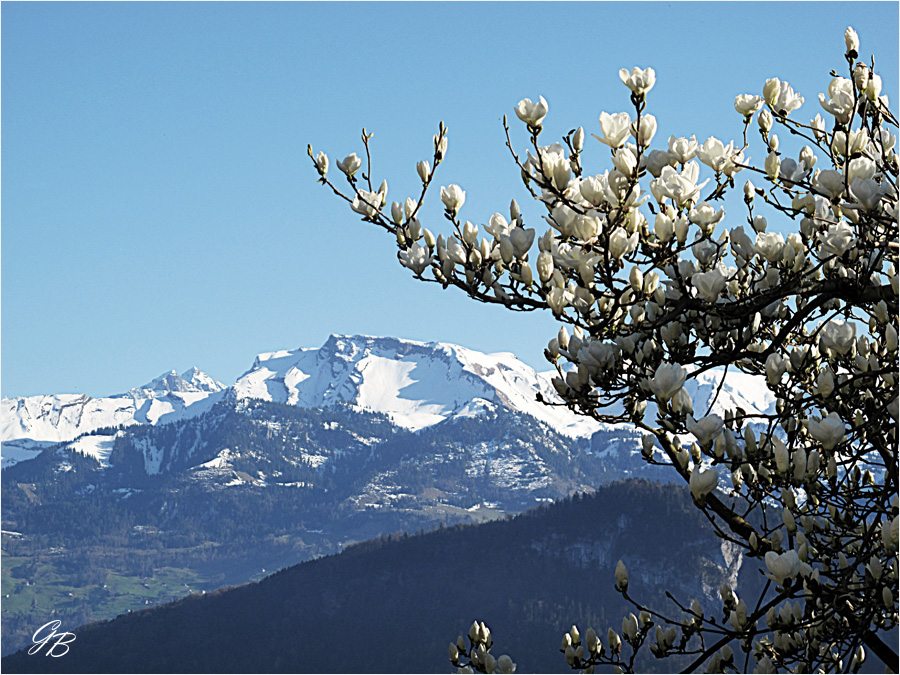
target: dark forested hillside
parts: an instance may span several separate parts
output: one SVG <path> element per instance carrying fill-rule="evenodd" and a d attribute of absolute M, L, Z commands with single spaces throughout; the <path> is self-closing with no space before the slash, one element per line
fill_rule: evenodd
<path fill-rule="evenodd" d="M 740 573 L 741 558 L 715 537 L 691 504 L 684 488 L 641 481 L 614 482 L 591 495 L 579 495 L 512 518 L 479 525 L 442 528 L 426 534 L 382 537 L 346 548 L 342 553 L 297 565 L 245 586 L 199 595 L 81 628 L 63 627 L 78 636 L 62 659 L 19 653 L 2 659 L 5 672 L 449 672 L 446 645 L 478 618 L 491 626 L 499 653 L 509 653 L 522 672 L 566 672 L 566 663 L 557 650 L 562 633 L 573 623 L 605 632 L 609 625 L 619 629 L 625 605 L 613 588 L 615 563 L 622 557 L 632 570 L 631 593 L 664 607 L 664 587 L 685 599 L 713 597 L 723 579 L 740 577 L 739 590 L 759 582 L 756 573 Z M 646 670 L 662 664 L 645 663 Z"/>
<path fill-rule="evenodd" d="M 558 434 L 528 416 L 500 410 L 469 418 L 450 419 L 414 434 L 391 423 L 386 416 L 352 409 L 310 410 L 282 404 L 248 400 L 222 402 L 206 414 L 169 424 L 100 431 L 115 438 L 107 466 L 64 446 L 47 449 L 38 457 L 3 470 L 3 595 L 3 648 L 5 654 L 28 642 L 35 629 L 53 615 L 72 626 L 172 600 L 192 591 L 207 591 L 260 578 L 269 571 L 335 552 L 352 543 L 399 531 L 413 532 L 438 526 L 496 518 L 617 479 L 643 464 L 633 459 L 634 438 L 614 436 L 592 448 Z"/>

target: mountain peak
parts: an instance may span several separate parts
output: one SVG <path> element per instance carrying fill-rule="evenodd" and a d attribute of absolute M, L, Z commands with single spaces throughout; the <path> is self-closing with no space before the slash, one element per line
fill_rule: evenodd
<path fill-rule="evenodd" d="M 148 390 L 157 393 L 210 393 L 224 390 L 226 387 L 196 367 L 193 367 L 181 374 L 174 370 L 164 373 L 143 386 L 133 389 L 130 393 L 142 392 Z"/>
<path fill-rule="evenodd" d="M 549 407 L 537 402 L 537 394 L 551 401 L 558 398 L 549 381 L 510 353 L 486 354 L 448 343 L 416 341 L 393 337 L 331 334 L 320 348 L 270 352 L 258 355 L 252 368 L 238 380 L 233 389 L 237 398 L 255 398 L 311 408 L 323 408 L 345 405 L 386 414 L 399 426 L 416 431 L 451 418 L 476 415 L 485 408 L 485 403 L 529 414 L 564 434 L 575 437 L 589 436 L 597 427 L 597 423 L 575 414 L 563 407 Z"/>

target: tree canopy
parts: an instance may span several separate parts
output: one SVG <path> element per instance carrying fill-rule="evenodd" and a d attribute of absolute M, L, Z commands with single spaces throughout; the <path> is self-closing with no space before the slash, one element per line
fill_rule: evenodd
<path fill-rule="evenodd" d="M 520 100 L 514 111 L 526 128 L 528 150 L 517 151 L 505 116 L 506 143 L 528 193 L 545 211 L 546 231 L 529 228 L 516 201 L 480 226 L 460 217 L 467 193 L 455 183 L 439 188 L 450 233 L 436 236 L 417 217 L 448 147 L 448 131 L 442 122 L 434 138 L 432 160 L 417 163 L 421 194 L 387 206 L 387 182 L 376 189 L 370 171 L 370 134 L 363 130 L 364 161 L 354 153 L 335 163 L 347 187 L 341 189 L 329 177 L 328 155 L 308 149 L 321 181 L 365 220 L 395 236 L 400 263 L 420 279 L 459 288 L 476 300 L 519 311 L 548 310 L 563 324 L 544 352 L 558 372 L 553 382 L 562 404 L 604 423 L 630 424 L 644 431 L 642 454 L 648 463 L 672 467 L 719 535 L 756 561 L 767 582 L 758 597 L 740 597 L 739 590 L 723 584 L 715 609 L 681 598 L 674 613 L 643 606 L 629 587 L 627 560 L 616 569 L 616 586 L 636 610 L 603 634 L 571 628 L 561 647 L 571 667 L 590 670 L 605 665 L 632 672 L 637 651 L 648 647 L 655 656 L 689 655 L 710 672 L 792 670 L 857 671 L 870 651 L 895 670 L 898 656 L 883 638 L 897 626 L 898 212 L 896 121 L 873 62 L 860 62 L 858 34 L 849 27 L 844 36 L 844 77 L 832 70 L 814 119 L 797 121 L 804 99 L 785 81 L 771 77 L 758 94 L 739 95 L 733 104 L 744 126 L 737 141 L 670 137 L 664 147 L 654 141 L 658 121 L 647 110 L 656 77 L 652 68 L 619 71 L 630 96 L 631 112 L 600 113 L 597 141 L 608 148 L 611 167 L 598 174 L 586 171 L 585 131 L 582 126 L 547 146 L 540 136 L 550 106 L 544 98 Z M 512 661 L 491 656 L 492 636 L 479 622 L 450 648 L 451 661 L 465 670 L 512 672 Z M 728 372 L 746 373 L 764 381 L 774 401 L 769 412 L 745 411 L 722 392 Z M 715 399 L 696 408 L 684 384 L 709 370 L 720 374 Z M 718 201 L 742 189 L 746 223 L 731 225 Z M 761 167 L 750 162 L 751 141 L 766 153 Z"/>

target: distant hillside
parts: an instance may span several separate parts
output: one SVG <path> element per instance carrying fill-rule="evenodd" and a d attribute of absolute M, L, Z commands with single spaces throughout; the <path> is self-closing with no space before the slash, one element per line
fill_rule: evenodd
<path fill-rule="evenodd" d="M 254 672 L 450 672 L 445 647 L 477 618 L 489 624 L 495 637 L 497 654 L 509 653 L 522 672 L 567 672 L 565 661 L 557 651 L 561 635 L 575 622 L 585 631 L 589 624 L 604 633 L 610 625 L 618 629 L 626 607 L 613 589 L 615 564 L 621 557 L 632 571 L 632 594 L 662 608 L 667 587 L 685 602 L 696 596 L 713 612 L 716 592 L 723 579 L 739 580 L 739 592 L 759 583 L 756 564 L 742 566 L 742 557 L 713 535 L 682 487 L 637 480 L 611 484 L 590 495 L 579 495 L 510 519 L 478 525 L 445 528 L 421 535 L 384 537 L 350 547 L 341 553 L 291 567 L 255 583 L 188 598 L 85 627 L 62 626 L 78 635 L 65 657 L 28 656 L 22 651 L 2 659 L 3 672 Z M 670 672 L 674 664 L 650 659 L 643 668 Z"/>

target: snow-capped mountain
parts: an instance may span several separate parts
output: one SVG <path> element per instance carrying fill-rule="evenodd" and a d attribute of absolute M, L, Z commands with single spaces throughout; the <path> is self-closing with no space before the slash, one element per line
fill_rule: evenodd
<path fill-rule="evenodd" d="M 539 392 L 545 400 L 559 400 L 547 376 L 539 373 L 510 353 L 486 354 L 447 343 L 426 343 L 390 338 L 332 335 L 322 347 L 260 354 L 249 371 L 239 378 L 232 390 L 237 398 L 253 398 L 314 408 L 327 408 L 342 404 L 386 414 L 399 426 L 416 431 L 451 418 L 477 415 L 484 409 L 496 406 L 527 413 L 564 435 L 575 438 L 589 436 L 600 427 L 594 422 L 564 408 L 545 405 L 536 401 Z"/>
<path fill-rule="evenodd" d="M 2 467 L 36 456 L 46 446 L 76 439 L 102 428 L 140 424 L 156 424 L 162 421 L 172 421 L 201 413 L 207 410 L 225 394 L 226 387 L 195 367 L 180 375 L 174 371 L 165 374 L 140 387 L 133 388 L 126 393 L 96 399 L 83 394 L 64 394 L 8 398 L 0 401 L 0 439 L 2 443 Z M 78 449 L 96 446 L 93 441 L 82 438 Z"/>
<path fill-rule="evenodd" d="M 195 368 L 180 375 L 174 370 L 126 393 L 105 398 L 92 398 L 85 395 L 56 395 L 3 399 L 0 411 L 4 466 L 35 456 L 47 445 L 79 439 L 72 447 L 104 461 L 111 443 L 108 436 L 97 439 L 84 436 L 100 428 L 177 421 L 206 412 L 223 397 L 238 401 L 256 399 L 316 409 L 343 407 L 386 414 L 396 426 L 416 432 L 447 420 L 475 416 L 494 410 L 505 409 L 528 414 L 559 433 L 573 439 L 587 439 L 606 426 L 561 407 L 538 402 L 538 394 L 546 401 L 560 401 L 550 381 L 551 373 L 539 373 L 510 353 L 486 354 L 452 344 L 434 342 L 428 343 L 385 337 L 331 335 L 322 347 L 271 352 L 258 355 L 250 369 L 228 388 Z M 711 411 L 739 406 L 750 412 L 768 412 L 774 401 L 762 378 L 729 372 Z M 697 417 L 703 416 L 719 387 L 723 372 L 706 372 L 686 384 Z M 656 416 L 650 405 L 647 416 Z"/>

